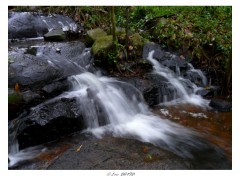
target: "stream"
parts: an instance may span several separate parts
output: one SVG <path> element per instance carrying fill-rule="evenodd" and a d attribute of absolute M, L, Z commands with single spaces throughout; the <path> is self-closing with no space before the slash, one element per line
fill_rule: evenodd
<path fill-rule="evenodd" d="M 86 136 L 85 140 L 90 140 L 87 136 L 91 136 L 95 140 L 107 140 L 110 136 L 110 141 L 119 138 L 138 141 L 151 144 L 156 147 L 170 152 L 179 157 L 193 162 L 208 163 L 210 169 L 229 169 L 228 159 L 231 163 L 231 133 L 232 129 L 231 112 L 217 112 L 208 106 L 209 101 L 196 94 L 197 91 L 203 89 L 187 79 L 182 77 L 179 71 L 176 73 L 161 64 L 153 57 L 154 50 L 149 52 L 148 57 L 145 59 L 152 64 L 154 74 L 164 78 L 173 88 L 172 98 L 164 95 L 164 101 L 150 108 L 146 103 L 139 88 L 115 78 L 104 75 L 98 70 L 90 71 L 73 62 L 74 64 L 79 66 L 79 74 L 70 75 L 66 78 L 70 86 L 69 90 L 27 109 L 28 113 L 24 117 L 24 113 L 19 117 L 9 122 L 9 168 L 26 169 L 38 169 L 40 168 L 28 163 L 29 167 L 24 165 L 25 161 L 33 161 L 37 159 L 44 161 L 52 162 L 62 155 L 70 148 L 80 142 L 81 137 L 76 140 L 76 136 Z M 65 136 L 58 141 L 27 147 L 19 147 L 18 138 L 18 130 L 22 128 L 24 121 L 28 118 L 28 114 L 35 114 L 40 110 L 52 105 L 55 101 L 66 101 L 75 99 L 78 105 L 73 112 L 81 112 L 85 128 L 75 134 L 75 137 Z M 192 71 L 197 73 L 202 79 L 202 84 L 207 86 L 207 79 L 201 71 L 196 69 L 190 65 Z M 56 63 L 51 63 L 55 67 Z M 217 163 L 221 160 L 221 164 Z M 58 108 L 55 112 L 58 113 Z"/>

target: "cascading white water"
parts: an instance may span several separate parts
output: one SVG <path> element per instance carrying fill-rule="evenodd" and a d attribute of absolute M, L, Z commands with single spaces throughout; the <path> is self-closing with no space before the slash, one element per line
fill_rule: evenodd
<path fill-rule="evenodd" d="M 191 69 L 190 70 L 191 72 L 195 72 L 201 77 L 202 83 L 204 86 L 207 86 L 207 78 L 206 77 L 201 70 L 197 69 L 195 69 L 191 63 L 188 63 L 188 65 Z"/>
<path fill-rule="evenodd" d="M 161 76 L 165 78 L 169 81 L 169 83 L 173 85 L 177 92 L 177 98 L 181 98 L 181 100 L 179 101 L 189 103 L 201 106 L 206 106 L 208 103 L 208 101 L 203 99 L 201 96 L 194 94 L 198 88 L 194 83 L 191 83 L 192 89 L 193 89 L 193 93 L 188 93 L 183 84 L 183 82 L 188 82 L 190 81 L 181 77 L 177 77 L 175 73 L 171 70 L 169 68 L 165 67 L 158 62 L 158 61 L 153 58 L 154 51 L 155 50 L 151 51 L 146 59 L 152 63 L 154 69 L 154 73 Z M 175 100 L 174 100 L 175 102 L 177 101 Z"/>
<path fill-rule="evenodd" d="M 73 85 L 73 91 L 68 93 L 79 98 L 79 102 L 83 101 L 85 103 L 80 105 L 84 111 L 86 123 L 88 124 L 88 128 L 83 132 L 90 132 L 99 138 L 103 137 L 106 134 L 111 134 L 116 137 L 134 138 L 144 142 L 148 142 L 164 148 L 184 157 L 192 158 L 191 149 L 190 151 L 186 150 L 186 146 L 198 149 L 201 145 L 193 138 L 199 136 L 194 132 L 184 127 L 157 116 L 150 112 L 144 102 L 136 101 L 136 97 L 130 97 L 125 94 L 123 90 L 115 85 L 116 80 L 105 77 L 98 77 L 90 72 L 86 72 L 79 75 L 71 76 L 70 80 Z M 93 103 L 94 101 L 99 103 L 101 108 L 106 113 L 102 117 L 107 124 L 100 126 L 98 122 L 97 110 Z M 92 104 L 88 107 L 84 106 L 84 104 Z M 183 146 L 179 146 L 180 143 Z"/>
<path fill-rule="evenodd" d="M 8 167 L 10 167 L 10 168 L 15 166 L 21 162 L 23 161 L 30 160 L 37 157 L 39 155 L 46 150 L 46 148 L 40 145 L 39 146 L 29 147 L 22 150 L 19 150 L 19 146 L 16 133 L 17 133 L 19 125 L 22 123 L 17 121 L 15 118 L 11 124 L 10 122 L 9 128 L 10 130 L 14 130 L 9 132 L 9 142 L 8 161 L 9 159 Z M 15 120 L 16 122 L 14 122 Z"/>

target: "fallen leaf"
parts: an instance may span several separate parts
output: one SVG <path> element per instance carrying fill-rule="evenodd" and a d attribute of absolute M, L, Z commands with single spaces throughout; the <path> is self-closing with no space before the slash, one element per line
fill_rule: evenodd
<path fill-rule="evenodd" d="M 18 83 L 16 83 L 15 86 L 14 90 L 19 93 L 20 91 L 20 87 Z"/>
<path fill-rule="evenodd" d="M 80 152 L 81 149 L 83 145 L 80 145 L 76 150 L 76 152 Z"/>

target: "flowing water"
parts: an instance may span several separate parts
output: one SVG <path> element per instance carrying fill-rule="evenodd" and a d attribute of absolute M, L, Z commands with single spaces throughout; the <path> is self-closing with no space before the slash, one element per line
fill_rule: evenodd
<path fill-rule="evenodd" d="M 115 137 L 132 138 L 145 142 L 151 143 L 162 148 L 170 151 L 184 158 L 194 159 L 196 157 L 201 158 L 201 153 L 205 153 L 205 155 L 210 151 L 222 157 L 222 153 L 204 141 L 200 134 L 196 132 L 196 131 L 173 122 L 151 112 L 145 103 L 140 92 L 134 87 L 126 83 L 124 83 L 115 79 L 88 72 L 83 73 L 78 75 L 70 76 L 69 80 L 72 85 L 72 90 L 64 93 L 58 97 L 75 97 L 78 101 L 79 107 L 83 113 L 85 122 L 88 127 L 82 133 L 91 133 L 100 139 L 106 135 L 111 135 Z M 208 101 L 203 99 L 199 96 L 194 94 L 195 90 L 198 87 L 192 83 L 192 92 L 187 91 L 184 85 L 185 79 L 180 77 L 167 68 L 158 63 L 152 56 L 154 51 L 151 51 L 147 59 L 153 64 L 155 73 L 167 79 L 176 89 L 176 97 L 179 102 L 183 102 L 207 108 Z M 14 142 L 13 147 L 15 149 L 10 150 L 9 157 L 10 161 L 9 165 L 12 166 L 22 160 L 32 158 L 43 151 L 43 148 L 31 148 L 18 151 L 16 139 L 13 137 Z M 136 93 L 129 95 L 123 87 L 127 86 Z"/>

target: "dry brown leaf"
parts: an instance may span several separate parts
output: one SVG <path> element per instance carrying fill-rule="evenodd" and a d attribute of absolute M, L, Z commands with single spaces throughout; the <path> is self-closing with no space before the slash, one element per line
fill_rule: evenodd
<path fill-rule="evenodd" d="M 80 152 L 81 149 L 83 145 L 80 145 L 76 150 L 76 152 Z"/>
<path fill-rule="evenodd" d="M 20 87 L 18 83 L 16 83 L 15 86 L 14 90 L 19 93 L 20 91 Z"/>

